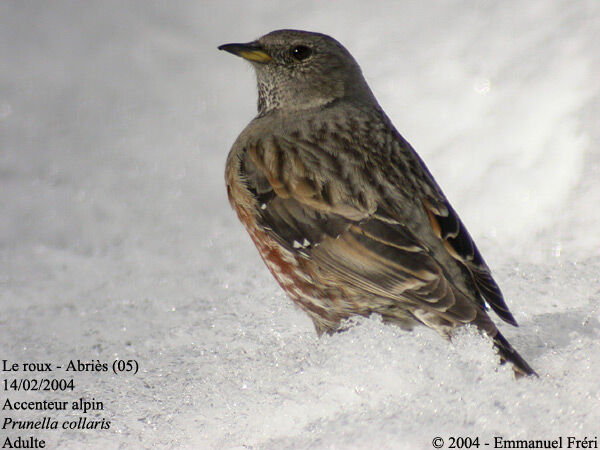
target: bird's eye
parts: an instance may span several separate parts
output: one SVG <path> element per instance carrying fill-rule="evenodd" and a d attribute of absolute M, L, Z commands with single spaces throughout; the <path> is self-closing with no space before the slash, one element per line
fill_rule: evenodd
<path fill-rule="evenodd" d="M 312 49 L 309 47 L 303 45 L 299 45 L 292 48 L 291 53 L 294 59 L 301 61 L 305 60 L 311 56 L 312 54 Z"/>

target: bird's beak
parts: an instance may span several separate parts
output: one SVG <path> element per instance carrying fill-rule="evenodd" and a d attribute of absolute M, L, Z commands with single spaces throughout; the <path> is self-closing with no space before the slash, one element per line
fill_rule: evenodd
<path fill-rule="evenodd" d="M 271 61 L 271 57 L 258 42 L 252 42 L 248 43 L 237 43 L 225 44 L 218 47 L 219 50 L 223 50 L 243 58 L 252 62 L 265 63 Z"/>

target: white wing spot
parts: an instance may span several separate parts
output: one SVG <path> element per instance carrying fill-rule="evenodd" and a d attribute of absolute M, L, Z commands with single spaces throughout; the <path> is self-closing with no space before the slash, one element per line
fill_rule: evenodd
<path fill-rule="evenodd" d="M 307 247 L 310 246 L 310 241 L 309 241 L 305 238 L 303 242 L 303 247 Z"/>
<path fill-rule="evenodd" d="M 264 210 L 267 209 L 267 205 L 268 204 L 264 203 L 262 204 L 261 204 L 260 208 L 262 209 L 260 210 Z"/>
<path fill-rule="evenodd" d="M 294 240 L 293 243 L 293 248 L 302 248 L 302 246 L 298 241 Z"/>

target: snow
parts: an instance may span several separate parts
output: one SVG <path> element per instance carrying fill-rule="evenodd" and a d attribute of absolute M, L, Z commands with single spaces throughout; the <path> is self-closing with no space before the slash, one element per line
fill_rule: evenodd
<path fill-rule="evenodd" d="M 150 2 L 140 1 L 36 2 L 3 1 L 0 10 L 0 360 L 66 363 L 71 359 L 91 360 L 137 359 L 139 374 L 76 373 L 74 393 L 3 392 L 0 401 L 93 398 L 104 402 L 105 410 L 86 415 L 111 421 L 110 430 L 26 432 L 47 440 L 47 448 L 430 448 L 433 437 L 472 436 L 492 444 L 495 436 L 513 439 L 595 438 L 600 432 L 600 207 L 600 55 L 600 3 L 595 0 L 527 2 L 426 1 L 329 3 L 300 0 L 292 2 Z M 360 63 L 373 91 L 402 134 L 415 146 L 468 226 L 504 292 L 521 327 L 501 326 L 506 336 L 541 376 L 515 381 L 509 368 L 499 366 L 489 343 L 471 329 L 462 330 L 450 345 L 426 328 L 408 333 L 374 318 L 354 320 L 347 332 L 318 339 L 308 318 L 291 304 L 267 271 L 227 202 L 222 174 L 226 155 L 234 139 L 255 113 L 255 79 L 248 64 L 215 48 L 222 43 L 247 41 L 275 29 L 289 27 L 324 32 L 343 42 Z M 3 412 L 0 417 L 77 419 L 75 412 Z M 24 433 L 0 430 L 0 439 Z"/>

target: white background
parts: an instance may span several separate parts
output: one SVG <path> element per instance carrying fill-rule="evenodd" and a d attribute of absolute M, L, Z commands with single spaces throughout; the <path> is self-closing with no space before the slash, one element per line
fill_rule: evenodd
<path fill-rule="evenodd" d="M 432 437 L 471 436 L 493 444 L 494 435 L 512 439 L 553 439 L 559 436 L 600 437 L 600 51 L 600 1 L 452 1 L 324 2 L 54 1 L 0 1 L 0 357 L 14 362 L 137 359 L 142 369 L 136 377 L 75 373 L 75 393 L 8 393 L 12 400 L 95 398 L 105 403 L 105 410 L 88 417 L 112 420 L 110 431 L 8 432 L 0 429 L 0 437 L 37 435 L 51 448 L 431 448 Z M 358 60 L 373 91 L 397 127 L 422 156 L 470 230 L 504 292 L 520 328 L 501 326 L 506 336 L 540 374 L 540 379 L 514 381 L 510 368 L 500 367 L 489 343 L 468 328 L 449 344 L 425 328 L 407 334 L 374 318 L 360 321 L 346 333 L 318 340 L 309 319 L 293 307 L 267 271 L 226 200 L 223 178 L 224 161 L 233 140 L 255 113 L 254 75 L 248 63 L 216 49 L 222 43 L 248 41 L 279 27 L 326 32 L 341 41 Z M 67 419 L 74 413 L 0 411 L 1 417 Z"/>

